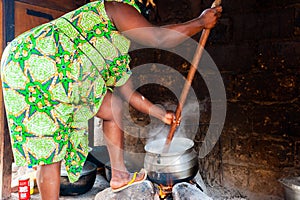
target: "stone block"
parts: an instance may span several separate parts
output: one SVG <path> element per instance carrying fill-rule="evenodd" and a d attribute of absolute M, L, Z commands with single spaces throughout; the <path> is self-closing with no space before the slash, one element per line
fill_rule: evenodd
<path fill-rule="evenodd" d="M 95 200 L 118 200 L 116 199 L 129 200 L 135 199 L 144 200 L 150 200 L 154 198 L 154 189 L 152 183 L 149 181 L 144 181 L 143 183 L 134 185 L 129 187 L 125 189 L 120 192 L 114 193 L 111 188 L 108 188 L 100 192 L 95 196 Z"/>
<path fill-rule="evenodd" d="M 173 200 L 180 200 L 184 199 L 195 200 L 199 199 L 204 200 L 212 200 L 212 198 L 207 195 L 194 185 L 186 182 L 182 182 L 184 183 L 179 183 L 174 185 L 172 189 L 172 192 Z"/>

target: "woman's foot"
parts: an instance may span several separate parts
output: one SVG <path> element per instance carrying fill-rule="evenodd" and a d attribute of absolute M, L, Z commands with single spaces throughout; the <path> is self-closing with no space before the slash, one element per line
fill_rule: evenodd
<path fill-rule="evenodd" d="M 146 170 L 143 169 L 139 172 L 132 173 L 126 172 L 116 172 L 112 178 L 110 182 L 110 185 L 112 189 L 114 192 L 118 192 L 132 185 L 143 182 L 147 177 L 147 173 Z"/>

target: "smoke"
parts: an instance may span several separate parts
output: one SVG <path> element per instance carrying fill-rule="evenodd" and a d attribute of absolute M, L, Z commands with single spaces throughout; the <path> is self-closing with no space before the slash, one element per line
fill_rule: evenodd
<path fill-rule="evenodd" d="M 174 134 L 174 137 L 183 138 L 187 138 L 193 140 L 197 132 L 199 124 L 200 116 L 200 110 L 201 110 L 205 109 L 203 105 L 200 106 L 198 101 L 194 100 L 187 103 L 186 104 L 183 108 L 181 116 L 181 122 Z M 166 139 L 170 130 L 170 125 L 166 125 L 158 124 L 157 123 L 152 126 L 150 130 L 149 130 L 147 143 L 148 143 L 152 141 L 160 139 Z M 175 110 L 177 105 L 167 103 L 163 106 L 168 110 Z"/>

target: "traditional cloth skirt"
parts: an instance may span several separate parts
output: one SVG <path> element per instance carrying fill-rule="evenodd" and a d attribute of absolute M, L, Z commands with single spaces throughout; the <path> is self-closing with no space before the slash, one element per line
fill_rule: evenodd
<path fill-rule="evenodd" d="M 130 41 L 119 33 L 108 17 L 105 10 L 104 1 L 92 2 L 53 21 L 37 27 L 19 36 L 10 43 L 3 53 L 1 64 L 1 75 L 4 98 L 14 157 L 16 164 L 20 166 L 28 165 L 30 166 L 50 164 L 64 160 L 70 182 L 78 180 L 88 153 L 88 122 L 97 112 L 107 91 L 124 84 L 131 74 L 129 66 L 130 59 L 128 52 Z M 134 1 L 123 1 L 135 7 Z"/>
<path fill-rule="evenodd" d="M 5 105 L 13 150 L 14 159 L 17 165 L 22 166 L 27 165 L 31 166 L 49 164 L 64 160 L 67 171 L 71 182 L 77 181 L 88 153 L 88 120 L 92 118 L 98 110 L 107 91 L 107 87 L 99 71 L 92 63 L 88 56 L 81 50 L 63 33 L 59 31 L 56 25 L 50 24 L 45 24 L 18 37 L 8 45 L 3 54 L 1 65 L 1 74 L 4 98 Z"/>

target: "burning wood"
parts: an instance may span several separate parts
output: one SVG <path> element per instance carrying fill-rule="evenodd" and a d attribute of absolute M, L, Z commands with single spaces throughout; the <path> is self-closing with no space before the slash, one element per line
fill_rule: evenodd
<path fill-rule="evenodd" d="M 158 193 L 159 198 L 162 200 L 168 199 L 168 198 L 172 193 L 172 185 L 166 186 L 165 186 L 161 184 L 160 185 L 156 185 L 156 186 L 158 189 L 157 193 Z"/>

